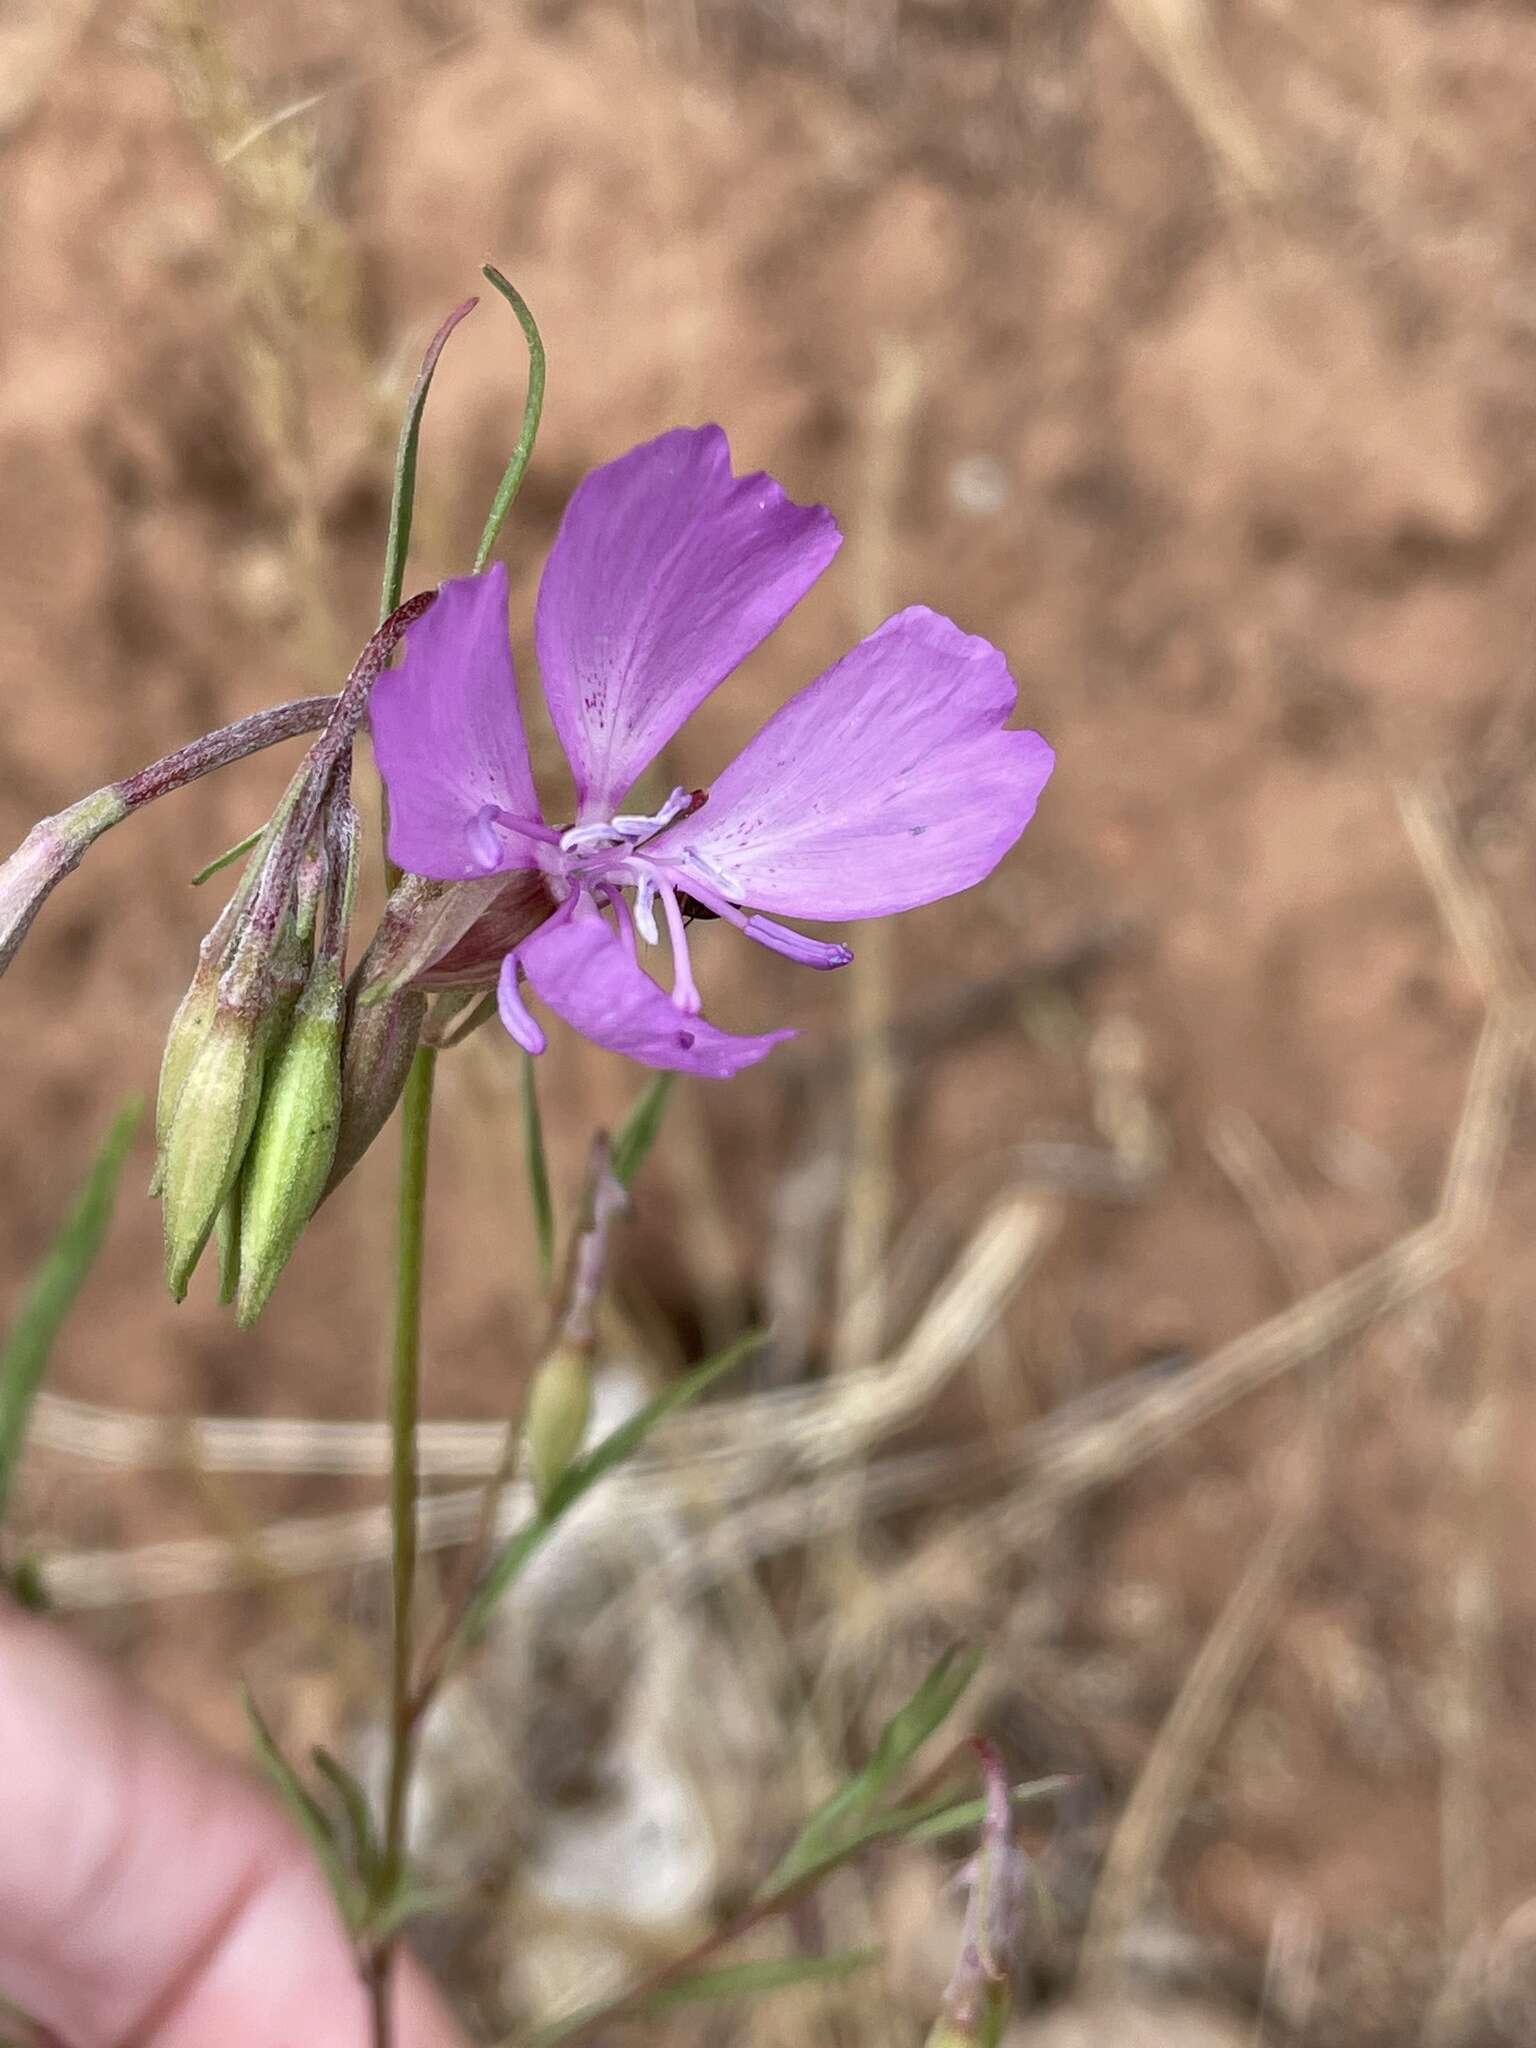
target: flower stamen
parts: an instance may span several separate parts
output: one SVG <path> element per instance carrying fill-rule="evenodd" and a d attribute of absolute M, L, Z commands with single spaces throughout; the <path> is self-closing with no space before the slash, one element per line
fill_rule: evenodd
<path fill-rule="evenodd" d="M 674 1004 L 687 1015 L 696 1016 L 702 1012 L 702 1001 L 693 978 L 686 922 L 673 888 L 663 882 L 658 890 L 666 919 L 674 963 L 674 982 L 672 997 Z"/>

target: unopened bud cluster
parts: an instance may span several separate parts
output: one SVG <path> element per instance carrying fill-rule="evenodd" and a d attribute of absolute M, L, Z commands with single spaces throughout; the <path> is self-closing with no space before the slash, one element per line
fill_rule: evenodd
<path fill-rule="evenodd" d="M 221 1289 L 246 1324 L 259 1312 L 329 1180 L 340 1116 L 345 960 L 357 865 L 357 822 L 342 769 L 317 794 L 309 785 L 313 770 L 300 772 L 251 857 L 244 879 L 202 947 L 197 972 L 171 1026 L 163 1061 L 156 1123 L 159 1149 L 155 1178 L 163 1207 L 167 1285 L 178 1300 L 217 1225 L 220 1238 Z"/>
<path fill-rule="evenodd" d="M 349 792 L 352 747 L 373 687 L 403 634 L 437 599 L 429 590 L 396 607 L 368 642 L 340 694 L 292 700 L 205 735 L 39 823 L 0 868 L 0 975 L 9 967 L 44 902 L 102 834 L 143 807 L 213 772 L 303 734 L 319 734 L 250 854 L 241 881 L 200 948 L 196 971 L 170 1025 L 160 1069 L 152 1191 L 162 1198 L 167 1285 L 179 1301 L 210 1240 L 218 1240 L 221 1293 L 247 1324 L 260 1312 L 313 1211 L 363 1157 L 396 1108 L 419 1044 L 455 1044 L 484 1021 L 506 947 L 536 927 L 554 906 L 548 891 L 516 875 L 453 883 L 398 877 L 376 932 L 348 980 L 346 956 L 358 867 L 357 821 Z M 574 1415 L 569 1387 L 554 1410 Z M 571 1432 L 556 1422 L 551 1445 Z"/>

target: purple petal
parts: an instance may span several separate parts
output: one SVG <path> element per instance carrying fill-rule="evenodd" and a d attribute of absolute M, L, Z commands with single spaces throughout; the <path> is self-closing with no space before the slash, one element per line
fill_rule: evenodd
<path fill-rule="evenodd" d="M 922 606 L 899 613 L 783 706 L 716 781 L 703 808 L 650 841 L 645 854 L 674 866 L 685 890 L 690 872 L 708 887 L 758 909 L 814 919 L 860 918 L 892 913 L 963 890 L 984 878 L 1023 833 L 1054 763 L 1053 751 L 1037 733 L 1003 729 L 1017 693 L 1001 652 Z"/>
<path fill-rule="evenodd" d="M 795 1036 L 790 1030 L 745 1037 L 724 1032 L 697 1015 L 685 1015 L 633 959 L 602 917 L 593 914 L 561 920 L 538 931 L 520 947 L 517 957 L 534 991 L 552 1011 L 593 1042 L 649 1065 L 723 1078 L 763 1058 L 777 1042 Z"/>
<path fill-rule="evenodd" d="M 537 652 L 553 721 L 571 764 L 584 818 L 606 817 L 691 712 L 783 619 L 831 561 L 842 537 L 825 507 L 796 505 L 765 472 L 733 478 L 726 436 L 718 426 L 673 430 L 587 475 L 569 502 L 544 573 L 537 605 Z"/>
<path fill-rule="evenodd" d="M 535 822 L 541 817 L 522 725 L 507 629 L 507 576 L 499 561 L 479 576 L 445 581 L 432 608 L 407 631 L 401 665 L 378 678 L 370 708 L 375 753 L 390 801 L 389 855 L 402 869 L 420 876 L 459 881 L 532 864 L 529 844 L 492 823 L 496 812 Z"/>

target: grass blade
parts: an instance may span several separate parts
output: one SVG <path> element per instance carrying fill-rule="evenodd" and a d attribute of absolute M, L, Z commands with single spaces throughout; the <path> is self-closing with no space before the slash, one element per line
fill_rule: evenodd
<path fill-rule="evenodd" d="M 839 1981 L 880 1961 L 882 1950 L 873 1948 L 828 1955 L 757 1959 L 694 1973 L 642 1997 L 629 1992 L 577 2010 L 535 2031 L 526 2048 L 550 2048 L 583 2032 L 615 2013 L 638 2017 L 656 2016 L 682 2006 L 761 1995 L 803 1984 Z"/>
<path fill-rule="evenodd" d="M 752 1332 L 697 1368 L 653 1399 L 565 1469 L 544 1506 L 495 1555 L 465 1610 L 455 1634 L 467 1644 L 479 1638 L 496 1605 L 566 1512 L 600 1479 L 634 1455 L 659 1423 L 697 1398 L 766 1341 L 762 1332 Z"/>
<path fill-rule="evenodd" d="M 121 1109 L 70 1216 L 47 1255 L 0 1350 L 0 1520 L 24 1442 L 32 1405 L 45 1373 L 57 1334 L 100 1250 L 110 1223 L 120 1175 L 141 1111 L 136 1100 Z"/>
<path fill-rule="evenodd" d="M 549 1287 L 553 1271 L 555 1243 L 555 1219 L 541 1115 L 537 1095 L 534 1059 L 524 1053 L 521 1069 L 521 1112 L 526 1161 L 535 1226 L 541 1279 L 545 1289 Z"/>
<path fill-rule="evenodd" d="M 307 1840 L 349 1928 L 355 1926 L 363 1905 L 362 1894 L 348 1869 L 330 1819 L 285 1758 L 247 1687 L 242 1689 L 243 1704 L 258 1759 L 283 1806 Z"/>
<path fill-rule="evenodd" d="M 422 416 L 438 360 L 452 332 L 479 302 L 472 296 L 452 311 L 429 344 L 407 402 L 394 467 L 380 613 L 382 623 L 401 603 L 413 518 L 415 481 Z"/>
<path fill-rule="evenodd" d="M 987 1815 L 984 1797 L 961 1802 L 935 1801 L 915 1806 L 890 1809 L 868 1818 L 854 1834 L 795 1872 L 788 1885 L 778 1887 L 770 1896 L 778 1896 L 787 1888 L 804 1893 L 877 1841 L 893 1839 L 917 1842 L 937 1840 L 981 1825 Z M 1020 1784 L 1010 1790 L 1011 1806 L 1056 1796 L 1072 1784 L 1072 1776 L 1065 1774 Z"/>
<path fill-rule="evenodd" d="M 811 1815 L 792 1846 L 770 1877 L 761 1896 L 772 1897 L 856 1848 L 874 1807 L 896 1774 L 946 1719 L 970 1683 L 983 1657 L 980 1651 L 955 1648 L 942 1656 L 912 1698 L 896 1713 L 881 1732 L 869 1762 L 839 1788 Z"/>
<path fill-rule="evenodd" d="M 677 1077 L 674 1072 L 661 1072 L 645 1089 L 637 1099 L 615 1137 L 612 1147 L 612 1166 L 615 1177 L 626 1188 L 630 1186 L 658 1136 L 665 1109 Z"/>
<path fill-rule="evenodd" d="M 695 1973 L 651 1995 L 636 2010 L 647 2015 L 659 2014 L 683 2005 L 724 2000 L 763 1994 L 807 1983 L 823 1983 L 841 1980 L 879 1962 L 883 1952 L 877 1947 L 825 1955 L 758 1959 Z"/>
<path fill-rule="evenodd" d="M 521 485 L 533 450 L 542 411 L 546 378 L 546 354 L 534 316 L 521 295 L 494 266 L 485 265 L 482 274 L 511 307 L 523 331 L 529 351 L 529 372 L 520 436 L 500 482 L 475 556 L 474 569 L 478 575 L 486 567 Z"/>
<path fill-rule="evenodd" d="M 356 1777 L 327 1749 L 318 1745 L 310 1752 L 317 1771 L 334 1792 L 347 1825 L 352 1862 L 370 1891 L 378 1878 L 381 1866 L 381 1856 L 372 1814 L 366 1794 Z"/>

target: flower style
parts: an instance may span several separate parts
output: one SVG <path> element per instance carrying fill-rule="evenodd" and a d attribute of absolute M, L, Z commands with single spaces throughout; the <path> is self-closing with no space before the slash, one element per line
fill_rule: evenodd
<path fill-rule="evenodd" d="M 594 1042 L 650 1065 L 724 1077 L 760 1059 L 790 1030 L 737 1036 L 704 1019 L 689 952 L 689 919 L 707 913 L 803 965 L 834 969 L 853 957 L 846 945 L 810 938 L 776 919 L 841 920 L 890 915 L 982 881 L 1024 831 L 1054 760 L 1038 733 L 1004 728 L 1017 692 L 1000 651 L 921 605 L 899 612 L 776 712 L 706 792 L 676 789 L 652 812 L 624 808 L 629 791 L 692 712 L 784 618 L 832 560 L 842 537 L 825 507 L 796 505 L 766 473 L 734 477 L 723 431 L 709 427 L 672 430 L 588 475 L 571 497 L 544 572 L 536 610 L 536 647 L 550 714 L 575 778 L 574 822 L 547 824 L 533 783 L 508 640 L 505 568 L 445 583 L 434 606 L 408 630 L 401 667 L 378 678 L 371 704 L 374 745 L 390 801 L 390 857 L 409 873 L 461 884 L 506 875 L 518 906 L 497 984 L 500 1015 L 512 1037 L 534 1054 L 547 1042 L 521 987 Z M 666 992 L 641 966 L 639 944 L 656 945 L 663 922 L 671 944 L 672 988 Z M 535 929 L 523 911 L 531 888 L 543 898 Z"/>

